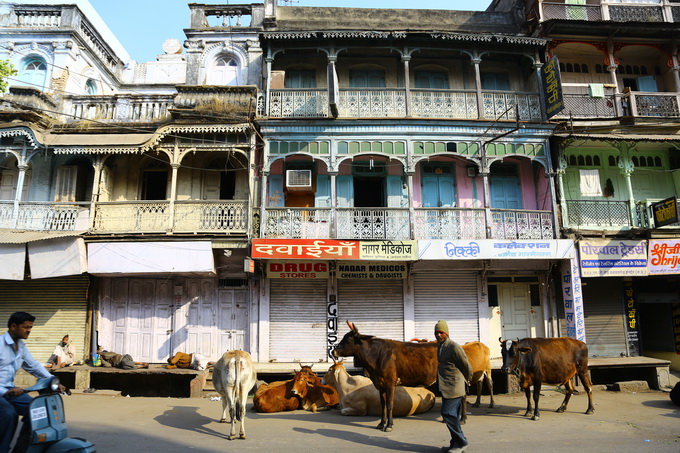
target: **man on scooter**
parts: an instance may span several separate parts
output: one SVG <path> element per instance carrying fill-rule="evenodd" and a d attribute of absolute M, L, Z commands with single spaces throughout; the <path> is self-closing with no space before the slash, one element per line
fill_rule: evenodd
<path fill-rule="evenodd" d="M 18 423 L 18 416 L 27 417 L 29 404 L 32 400 L 31 396 L 24 392 L 24 389 L 14 386 L 14 381 L 17 371 L 22 368 L 37 378 L 50 378 L 51 375 L 42 364 L 35 359 L 28 350 L 24 340 L 28 339 L 36 317 L 24 312 L 14 312 L 8 320 L 8 331 L 0 337 L 0 453 L 7 453 Z M 25 429 L 30 429 L 30 424 L 24 423 Z M 65 391 L 64 387 L 60 385 L 60 391 Z"/>

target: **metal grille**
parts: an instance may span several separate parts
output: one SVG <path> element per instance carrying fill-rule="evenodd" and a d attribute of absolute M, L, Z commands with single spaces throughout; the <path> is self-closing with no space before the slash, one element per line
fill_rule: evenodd
<path fill-rule="evenodd" d="M 611 21 L 620 22 L 664 22 L 663 13 L 661 7 L 655 6 L 633 6 L 613 5 L 609 5 L 609 13 Z"/>
<path fill-rule="evenodd" d="M 601 14 L 601 10 L 599 5 L 566 5 L 562 3 L 541 3 L 542 7 L 544 20 L 556 19 L 567 20 L 582 20 L 597 21 L 602 19 Z"/>
<path fill-rule="evenodd" d="M 219 279 L 218 286 L 218 287 L 222 288 L 235 287 L 243 287 L 247 285 L 247 279 L 243 279 L 234 278 L 230 279 Z"/>
<path fill-rule="evenodd" d="M 632 226 L 627 202 L 623 201 L 592 201 L 578 200 L 576 201 L 567 201 L 568 217 L 568 222 L 570 227 L 577 226 L 619 226 Z"/>
<path fill-rule="evenodd" d="M 338 280 L 338 319 L 343 321 L 347 320 L 356 324 L 362 334 L 373 335 L 377 337 L 403 341 L 404 337 L 403 284 L 402 280 Z M 344 335 L 344 325 L 340 323 L 341 336 Z"/>
<path fill-rule="evenodd" d="M 559 118 L 572 117 L 577 118 L 612 117 L 616 117 L 615 101 L 614 96 L 610 95 L 600 98 L 595 98 L 587 95 L 569 94 L 564 94 L 563 96 L 565 107 L 555 118 Z"/>

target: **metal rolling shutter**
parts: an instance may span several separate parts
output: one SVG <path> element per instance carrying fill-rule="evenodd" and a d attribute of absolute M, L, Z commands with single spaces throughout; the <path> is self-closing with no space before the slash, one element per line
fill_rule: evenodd
<path fill-rule="evenodd" d="M 71 276 L 65 277 L 19 281 L 0 281 L 0 321 L 4 327 L 12 313 L 18 311 L 27 311 L 37 318 L 27 342 L 30 352 L 39 361 L 47 361 L 55 347 L 65 334 L 69 334 L 71 340 L 75 346 L 78 359 L 82 359 L 89 350 L 89 340 L 87 316 L 89 280 L 87 276 Z"/>
<path fill-rule="evenodd" d="M 586 333 L 586 342 L 589 352 L 589 357 L 619 357 L 627 355 L 623 300 L 624 292 L 621 278 L 604 277 L 602 278 L 590 278 L 582 280 L 588 284 L 583 286 L 584 309 Z M 560 305 L 559 310 L 562 335 L 566 335 L 566 324 L 564 318 L 564 306 Z"/>
<path fill-rule="evenodd" d="M 415 333 L 417 338 L 434 340 L 434 326 L 438 320 L 443 319 L 447 321 L 452 339 L 461 344 L 466 342 L 479 340 L 479 320 L 478 303 L 477 272 L 426 272 L 414 274 Z"/>
<path fill-rule="evenodd" d="M 272 279 L 270 290 L 270 359 L 280 362 L 311 362 L 326 361 L 326 322 L 327 280 L 294 280 Z"/>
<path fill-rule="evenodd" d="M 338 280 L 338 304 L 339 336 L 341 337 L 349 330 L 346 324 L 347 320 L 355 324 L 361 333 L 378 337 L 404 341 L 403 280 Z"/>

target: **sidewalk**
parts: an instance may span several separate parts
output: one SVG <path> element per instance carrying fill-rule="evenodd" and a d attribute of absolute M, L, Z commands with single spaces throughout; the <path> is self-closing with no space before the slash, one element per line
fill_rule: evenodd
<path fill-rule="evenodd" d="M 95 394 L 76 394 L 64 398 L 67 418 L 71 435 L 85 438 L 94 443 L 98 452 L 153 452 L 190 450 L 200 452 L 289 452 L 301 449 L 326 453 L 367 452 L 386 452 L 390 451 L 436 453 L 448 442 L 448 434 L 439 417 L 440 400 L 431 412 L 417 416 L 395 419 L 394 432 L 386 433 L 376 430 L 378 417 L 349 417 L 340 415 L 338 410 L 315 413 L 300 411 L 271 414 L 256 414 L 249 402 L 246 423 L 247 440 L 226 440 L 230 425 L 217 423 L 221 413 L 221 402 L 208 399 L 134 398 Z M 567 413 L 559 414 L 554 412 L 564 396 L 552 388 L 544 388 L 540 399 L 541 419 L 535 422 L 523 417 L 526 401 L 523 394 L 496 395 L 496 409 L 488 409 L 488 396 L 483 396 L 481 408 L 470 408 L 470 415 L 464 429 L 470 443 L 467 453 L 484 452 L 500 453 L 529 451 L 552 452 L 576 451 L 580 453 L 599 452 L 632 452 L 677 453 L 680 449 L 680 408 L 671 402 L 668 393 L 655 391 L 636 393 L 622 393 L 599 390 L 594 392 L 595 415 L 584 415 L 587 403 L 584 393 L 572 397 Z"/>

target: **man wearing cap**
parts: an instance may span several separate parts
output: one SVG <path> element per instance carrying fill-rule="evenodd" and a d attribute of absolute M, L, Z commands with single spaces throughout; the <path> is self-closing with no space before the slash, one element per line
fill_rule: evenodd
<path fill-rule="evenodd" d="M 466 385 L 472 377 L 472 370 L 467 357 L 462 347 L 450 339 L 448 326 L 446 320 L 439 320 L 435 326 L 435 336 L 438 343 L 438 365 L 437 380 L 439 389 L 442 395 L 442 401 L 441 414 L 451 435 L 450 445 L 441 448 L 443 453 L 463 453 L 468 445 L 468 441 L 463 433 L 460 422 L 462 403 L 462 398 L 466 398 Z"/>

